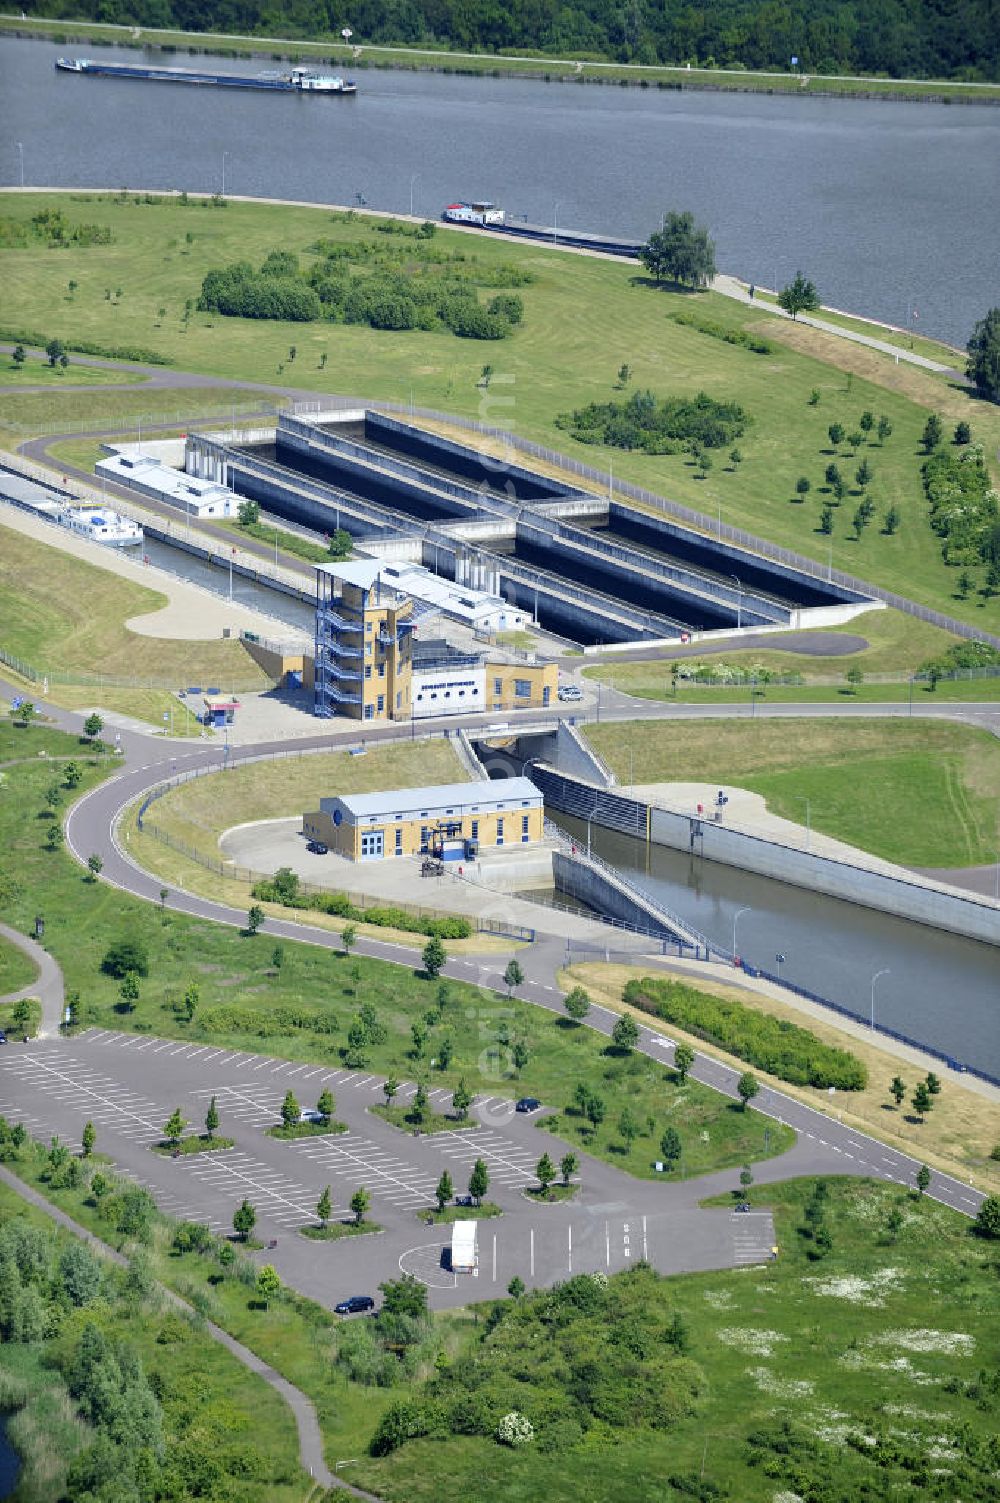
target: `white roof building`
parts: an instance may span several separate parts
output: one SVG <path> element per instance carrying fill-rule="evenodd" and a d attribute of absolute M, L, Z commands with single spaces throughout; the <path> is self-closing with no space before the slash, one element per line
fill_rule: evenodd
<path fill-rule="evenodd" d="M 198 518 L 209 516 L 222 517 L 235 516 L 241 498 L 215 481 L 197 477 L 163 463 L 158 459 L 136 453 L 133 447 L 133 451 L 118 451 L 99 461 L 95 467 L 97 474 L 152 498 L 177 508 L 179 512 Z"/>

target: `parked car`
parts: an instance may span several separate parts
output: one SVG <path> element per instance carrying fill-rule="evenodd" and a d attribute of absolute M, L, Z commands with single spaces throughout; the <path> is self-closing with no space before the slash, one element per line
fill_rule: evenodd
<path fill-rule="evenodd" d="M 465 1208 L 473 1206 L 474 1203 L 473 1196 L 466 1194 L 454 1196 L 454 1203 L 457 1207 L 461 1207 Z"/>
<path fill-rule="evenodd" d="M 335 1306 L 335 1313 L 342 1315 L 348 1315 L 367 1312 L 375 1309 L 375 1300 L 369 1296 L 352 1296 L 342 1301 Z"/>
<path fill-rule="evenodd" d="M 529 1097 L 518 1099 L 515 1110 L 519 1113 L 532 1113 L 539 1109 L 542 1103 L 537 1098 Z"/>
<path fill-rule="evenodd" d="M 307 851 L 315 854 L 324 855 L 328 853 L 328 846 L 323 842 L 315 840 L 310 840 L 307 844 Z"/>
<path fill-rule="evenodd" d="M 0 1045 L 6 1045 L 8 1042 L 7 1037 L 5 1031 L 0 1030 Z"/>
<path fill-rule="evenodd" d="M 318 1111 L 314 1109 L 301 1109 L 299 1119 L 301 1123 L 306 1123 L 321 1124 L 324 1120 L 322 1114 Z"/>
<path fill-rule="evenodd" d="M 576 684 L 564 684 L 559 687 L 558 692 L 558 697 L 560 700 L 577 702 L 582 700 L 583 696 L 581 689 Z"/>

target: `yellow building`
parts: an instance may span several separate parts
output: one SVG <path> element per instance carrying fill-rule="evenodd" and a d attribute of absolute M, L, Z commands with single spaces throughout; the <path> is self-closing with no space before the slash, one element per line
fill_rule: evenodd
<path fill-rule="evenodd" d="M 464 860 L 488 848 L 519 847 L 541 840 L 544 822 L 543 795 L 528 778 L 499 779 L 320 799 L 320 810 L 303 815 L 303 835 L 354 861 L 423 853 L 447 860 Z"/>
<path fill-rule="evenodd" d="M 409 719 L 412 712 L 412 599 L 380 583 L 381 561 L 362 561 L 346 564 L 317 565 L 317 594 L 314 684 L 314 713 L 323 719 L 339 713 L 367 721 Z"/>

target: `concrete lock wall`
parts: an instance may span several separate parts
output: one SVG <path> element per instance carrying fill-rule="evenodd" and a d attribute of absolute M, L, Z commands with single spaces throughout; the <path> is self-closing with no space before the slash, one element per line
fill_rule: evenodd
<path fill-rule="evenodd" d="M 552 856 L 553 877 L 556 890 L 565 893 L 606 917 L 623 923 L 631 928 L 677 942 L 687 942 L 688 936 L 667 924 L 653 906 L 644 904 L 641 899 L 616 883 L 610 875 L 584 859 L 555 850 Z"/>
<path fill-rule="evenodd" d="M 649 832 L 653 842 L 858 904 L 994 945 L 1000 945 L 1000 908 L 970 897 L 964 897 L 779 844 L 697 817 L 652 807 Z"/>

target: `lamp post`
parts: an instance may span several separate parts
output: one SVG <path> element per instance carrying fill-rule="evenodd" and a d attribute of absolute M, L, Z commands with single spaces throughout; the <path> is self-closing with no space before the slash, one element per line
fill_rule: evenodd
<path fill-rule="evenodd" d="M 416 181 L 419 180 L 419 174 L 411 174 L 409 184 L 409 213 L 412 218 L 414 211 L 414 186 Z"/>
<path fill-rule="evenodd" d="M 226 149 L 222 153 L 221 197 L 225 198 L 226 188 L 226 159 L 230 153 Z"/>
<path fill-rule="evenodd" d="M 16 143 L 19 156 L 19 167 L 20 187 L 24 189 L 24 149 L 22 141 Z"/>
<path fill-rule="evenodd" d="M 875 998 L 876 984 L 879 978 L 890 973 L 889 968 L 883 968 L 872 975 L 871 982 L 871 1001 L 870 1024 L 871 1030 L 874 1031 L 875 1025 Z"/>
<path fill-rule="evenodd" d="M 229 560 L 229 601 L 232 602 L 233 596 L 233 561 L 236 550 L 234 546 L 231 548 Z"/>
<path fill-rule="evenodd" d="M 554 202 L 553 219 L 553 243 L 557 243 L 558 231 L 558 211 L 561 201 L 557 200 Z"/>
<path fill-rule="evenodd" d="M 738 591 L 737 606 L 737 630 L 741 629 L 741 614 L 743 587 L 739 578 L 733 574 L 729 576 L 736 583 Z"/>
<path fill-rule="evenodd" d="M 735 961 L 737 954 L 737 924 L 741 916 L 752 911 L 752 907 L 746 906 L 737 910 L 733 918 L 733 929 L 732 952 Z"/>

